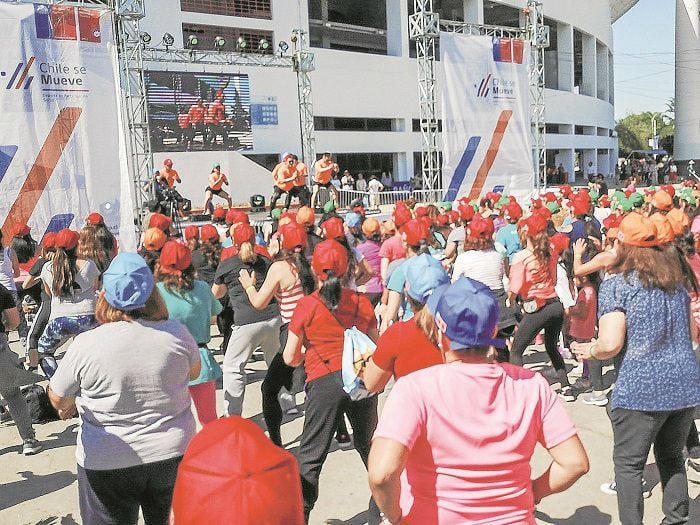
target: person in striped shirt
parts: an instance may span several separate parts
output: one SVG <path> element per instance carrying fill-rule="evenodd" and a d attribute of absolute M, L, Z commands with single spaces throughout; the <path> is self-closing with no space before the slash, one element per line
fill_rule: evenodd
<path fill-rule="evenodd" d="M 316 287 L 316 282 L 305 254 L 307 235 L 304 226 L 295 222 L 290 222 L 280 227 L 278 231 L 281 245 L 281 249 L 277 256 L 277 260 L 271 265 L 264 281 L 259 290 L 255 287 L 255 274 L 241 269 L 239 279 L 248 296 L 252 306 L 257 309 L 264 309 L 274 297 L 279 306 L 282 323 L 280 330 L 280 350 L 270 363 L 266 377 L 262 383 L 263 414 L 271 440 L 281 448 L 281 426 L 283 413 L 277 397 L 283 386 L 288 390 L 292 388 L 294 368 L 285 364 L 282 355 L 287 339 L 289 324 L 299 299 L 313 292 Z"/>

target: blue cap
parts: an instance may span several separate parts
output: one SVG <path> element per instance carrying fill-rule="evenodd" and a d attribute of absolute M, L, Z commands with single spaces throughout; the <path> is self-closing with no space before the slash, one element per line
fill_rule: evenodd
<path fill-rule="evenodd" d="M 426 305 L 434 316 L 436 325 L 450 340 L 452 350 L 456 350 L 481 346 L 487 346 L 504 347 L 504 340 L 493 338 L 499 319 L 499 305 L 491 289 L 477 281 L 464 276 L 451 284 L 442 286 L 434 290 Z"/>
<path fill-rule="evenodd" d="M 112 306 L 118 309 L 128 311 L 144 307 L 154 288 L 154 280 L 153 275 L 145 261 L 141 256 L 135 253 L 119 253 L 111 262 L 103 277 L 103 288 L 107 302 Z"/>
<path fill-rule="evenodd" d="M 352 212 L 348 212 L 345 216 L 345 222 L 349 228 L 357 228 L 361 227 L 362 221 L 362 217 L 358 213 Z"/>
<path fill-rule="evenodd" d="M 426 253 L 412 257 L 404 263 L 405 267 L 406 293 L 413 299 L 424 305 L 436 287 L 449 283 L 449 278 L 447 273 L 438 260 Z"/>

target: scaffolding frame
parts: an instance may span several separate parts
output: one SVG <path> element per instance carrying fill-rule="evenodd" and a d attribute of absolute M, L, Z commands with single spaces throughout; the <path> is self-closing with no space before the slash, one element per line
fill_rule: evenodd
<path fill-rule="evenodd" d="M 416 44 L 419 92 L 419 105 L 421 136 L 421 170 L 424 188 L 437 195 L 440 191 L 441 179 L 441 168 L 439 160 L 437 107 L 435 64 L 436 60 L 435 50 L 440 31 L 469 35 L 524 39 L 530 43 L 530 62 L 528 68 L 530 100 L 530 115 L 532 146 L 532 164 L 535 188 L 539 190 L 542 184 L 546 185 L 545 103 L 544 50 L 548 45 L 548 28 L 545 26 L 541 0 L 528 0 L 524 13 L 527 17 L 525 28 L 517 28 L 470 23 L 440 19 L 438 13 L 433 11 L 433 0 L 414 0 L 414 13 L 409 16 L 409 36 Z"/>

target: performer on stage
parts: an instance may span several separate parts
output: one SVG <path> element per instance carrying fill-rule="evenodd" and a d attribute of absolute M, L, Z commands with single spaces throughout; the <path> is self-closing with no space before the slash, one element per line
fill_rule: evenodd
<path fill-rule="evenodd" d="M 311 204 L 312 208 L 316 206 L 316 201 L 320 187 L 325 187 L 331 192 L 332 198 L 337 207 L 339 194 L 338 189 L 331 183 L 332 173 L 339 173 L 339 167 L 337 163 L 333 162 L 332 157 L 330 152 L 325 152 L 321 158 L 314 163 L 314 181 L 312 193 Z"/>
<path fill-rule="evenodd" d="M 230 195 L 222 189 L 222 186 L 230 184 L 225 174 L 221 172 L 220 165 L 217 161 L 212 165 L 212 170 L 209 176 L 208 185 L 205 190 L 205 194 L 206 198 L 204 208 L 205 213 L 208 213 L 211 202 L 214 195 L 226 200 L 228 204 L 228 208 L 231 208 L 232 202 Z"/>
<path fill-rule="evenodd" d="M 301 207 L 309 205 L 310 197 L 310 192 L 306 184 L 306 180 L 308 176 L 308 168 L 305 163 L 298 161 L 298 157 L 294 155 L 295 160 L 297 160 L 296 168 L 297 176 L 294 181 L 294 191 L 299 200 L 299 206 Z"/>
<path fill-rule="evenodd" d="M 270 204 L 271 213 L 276 207 L 277 200 L 285 193 L 287 194 L 285 201 L 285 209 L 289 209 L 292 197 L 298 194 L 295 187 L 295 181 L 298 177 L 297 164 L 297 157 L 292 154 L 288 153 L 283 156 L 282 161 L 276 165 L 272 172 L 275 185 Z"/>
<path fill-rule="evenodd" d="M 169 188 L 174 188 L 175 182 L 180 183 L 182 182 L 178 173 L 173 167 L 173 161 L 170 159 L 165 159 L 163 167 L 160 173 L 161 180 L 164 180 Z"/>

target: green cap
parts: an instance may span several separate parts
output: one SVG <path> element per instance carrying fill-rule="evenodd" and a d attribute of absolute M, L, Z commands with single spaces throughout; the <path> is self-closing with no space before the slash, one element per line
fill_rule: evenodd
<path fill-rule="evenodd" d="M 679 199 L 684 200 L 689 204 L 695 206 L 697 203 L 697 199 L 693 193 L 693 188 L 683 188 L 679 193 Z"/>
<path fill-rule="evenodd" d="M 588 192 L 592 203 L 596 203 L 597 202 L 599 198 L 599 194 L 597 190 L 592 190 Z"/>
<path fill-rule="evenodd" d="M 616 209 L 617 207 L 621 208 L 623 212 L 629 212 L 632 210 L 633 206 L 631 201 L 625 197 L 623 195 L 623 198 L 618 199 L 615 205 Z"/>
<path fill-rule="evenodd" d="M 324 213 L 330 213 L 336 210 L 336 206 L 332 200 L 330 200 L 325 203 L 323 207 Z"/>
<path fill-rule="evenodd" d="M 214 162 L 212 165 L 212 169 L 219 168 L 220 168 L 220 163 L 218 162 Z"/>
<path fill-rule="evenodd" d="M 437 204 L 438 208 L 440 208 L 444 209 L 446 211 L 451 211 L 452 209 L 452 203 L 450 202 L 441 202 Z"/>
<path fill-rule="evenodd" d="M 273 220 L 278 221 L 283 213 L 283 209 L 281 208 L 275 208 L 275 209 L 271 211 L 270 215 Z"/>
<path fill-rule="evenodd" d="M 510 199 L 506 196 L 502 196 L 496 203 L 494 206 L 495 209 L 499 209 L 504 206 L 510 204 Z"/>
<path fill-rule="evenodd" d="M 644 205 L 644 196 L 638 192 L 633 192 L 628 199 L 631 204 L 632 207 L 638 208 Z"/>
<path fill-rule="evenodd" d="M 558 203 L 556 202 L 547 202 L 545 206 L 547 207 L 552 214 L 554 214 L 558 213 L 561 209 Z"/>

